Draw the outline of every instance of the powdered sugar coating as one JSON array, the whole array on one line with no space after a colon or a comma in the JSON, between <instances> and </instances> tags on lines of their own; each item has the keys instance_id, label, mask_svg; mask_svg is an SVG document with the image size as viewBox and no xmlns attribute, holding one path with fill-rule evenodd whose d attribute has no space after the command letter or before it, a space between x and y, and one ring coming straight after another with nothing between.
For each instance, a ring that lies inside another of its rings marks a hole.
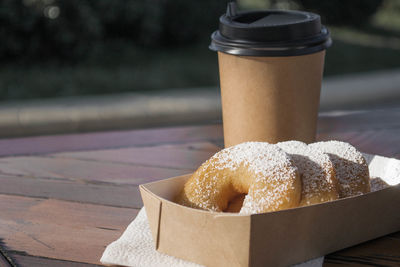
<instances>
[{"instance_id":1,"label":"powdered sugar coating","mask_svg":"<svg viewBox=\"0 0 400 267\"><path fill-rule=\"evenodd\" d=\"M276 180L280 182L288 178L279 172L280 168L285 168L291 165L292 163L289 157L279 148L271 144L264 142L246 142L238 145L227 148L215 154L211 159L216 159L215 168L220 170L228 168L234 171L242 164L246 165L251 170L256 174L263 176L273 175ZM294 166L294 169L289 169L294 173L296 169Z\"/></svg>"},{"instance_id":2,"label":"powdered sugar coating","mask_svg":"<svg viewBox=\"0 0 400 267\"><path fill-rule=\"evenodd\" d=\"M340 198L336 187L338 186L333 165L327 154L315 149L300 141L287 141L278 143L277 145L290 155L295 164L299 170L302 182L302 196L300 206L314 204L334 200Z\"/></svg>"},{"instance_id":3,"label":"powdered sugar coating","mask_svg":"<svg viewBox=\"0 0 400 267\"><path fill-rule=\"evenodd\" d=\"M327 141L325 142L319 142L311 144L309 146L322 152L327 153L334 165L337 179L339 183L339 191L340 197L346 197L358 195L365 193L370 192L369 175L368 165L360 152L354 147L348 143L337 141Z\"/></svg>"},{"instance_id":4,"label":"powdered sugar coating","mask_svg":"<svg viewBox=\"0 0 400 267\"><path fill-rule=\"evenodd\" d=\"M378 177L371 177L370 180L371 193L372 192L378 191L389 187L391 186L385 182L385 181Z\"/></svg>"},{"instance_id":5,"label":"powdered sugar coating","mask_svg":"<svg viewBox=\"0 0 400 267\"><path fill-rule=\"evenodd\" d=\"M224 149L217 153L202 165L193 175L185 185L184 189L178 202L194 207L215 211L223 211L227 206L229 199L240 193L247 193L240 213L245 214L259 213L297 206L300 200L301 184L297 169L287 154L277 146L262 142L247 142Z\"/></svg>"}]
</instances>

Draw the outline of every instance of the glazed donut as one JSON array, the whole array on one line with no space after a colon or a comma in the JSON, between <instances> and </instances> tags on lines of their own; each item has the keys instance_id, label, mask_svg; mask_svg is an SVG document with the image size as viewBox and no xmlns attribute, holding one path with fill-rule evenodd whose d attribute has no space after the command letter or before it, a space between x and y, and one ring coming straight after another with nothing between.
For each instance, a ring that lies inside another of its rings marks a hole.
<instances>
[{"instance_id":1,"label":"glazed donut","mask_svg":"<svg viewBox=\"0 0 400 267\"><path fill-rule=\"evenodd\" d=\"M283 150L290 155L295 164L299 170L302 183L302 192L300 206L304 206L314 204L335 200L339 198L338 189L338 184L333 165L328 155L312 148L300 141L288 141L284 142L281 142L277 144Z\"/></svg>"},{"instance_id":2,"label":"glazed donut","mask_svg":"<svg viewBox=\"0 0 400 267\"><path fill-rule=\"evenodd\" d=\"M358 150L348 143L337 141L329 141L325 142L319 142L308 145L312 148L327 153L333 163L339 185L339 195L341 198L359 195L370 192L369 170L365 159Z\"/></svg>"},{"instance_id":3,"label":"glazed donut","mask_svg":"<svg viewBox=\"0 0 400 267\"><path fill-rule=\"evenodd\" d=\"M228 203L240 194L246 194L240 213L245 214L259 213L279 210L288 208L297 207L300 201L301 193L301 183L298 171L294 164L288 155L277 146L262 142L247 142L224 149L217 153L203 164L198 169L185 184L183 189L177 197L177 203L188 206L213 211L224 211L228 207Z\"/></svg>"}]
</instances>

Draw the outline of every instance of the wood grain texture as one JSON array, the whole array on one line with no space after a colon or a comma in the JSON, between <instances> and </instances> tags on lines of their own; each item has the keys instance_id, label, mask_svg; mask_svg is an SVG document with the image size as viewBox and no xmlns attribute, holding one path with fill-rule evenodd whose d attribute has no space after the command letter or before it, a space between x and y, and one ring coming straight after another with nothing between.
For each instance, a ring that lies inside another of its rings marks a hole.
<instances>
[{"instance_id":1,"label":"wood grain texture","mask_svg":"<svg viewBox=\"0 0 400 267\"><path fill-rule=\"evenodd\" d=\"M134 164L144 166L161 167L181 169L192 170L196 169L205 161L218 151L221 149L215 145L210 146L210 143L205 143L204 146L208 150L201 149L194 149L189 144L183 145L169 145L146 147L140 147L126 148L102 150L74 152L53 154L51 155L56 158L64 158L95 161L98 162L108 162ZM196 145L199 148L202 146Z\"/></svg>"},{"instance_id":2,"label":"wood grain texture","mask_svg":"<svg viewBox=\"0 0 400 267\"><path fill-rule=\"evenodd\" d=\"M206 141L216 142L220 144L223 137L221 125L208 125L206 126L191 126L155 129L104 132L32 137L9 139L0 140L0 156L40 154L70 151L92 150L110 148L151 145L158 144ZM320 114L318 128L319 133L329 133L349 131L356 131L400 128L400 108L390 108L392 109L376 110L327 112Z\"/></svg>"},{"instance_id":3,"label":"wood grain texture","mask_svg":"<svg viewBox=\"0 0 400 267\"><path fill-rule=\"evenodd\" d=\"M75 203L49 199L49 200L18 196L0 195L0 234L3 244L3 248L9 253L25 253L31 256L37 256L55 259L95 264L99 264L100 257L106 245L115 240L121 235L123 231L136 215L139 210L123 208L109 207L98 205Z\"/></svg>"},{"instance_id":4,"label":"wood grain texture","mask_svg":"<svg viewBox=\"0 0 400 267\"><path fill-rule=\"evenodd\" d=\"M8 175L0 175L0 193L46 198L50 198L73 201L124 207L140 208L142 204L138 188L136 184L151 181L182 173L187 173L195 169L204 161L217 151L218 147L210 143L201 143L170 145L134 148L76 152L53 154L54 158L40 157L14 157L0 159L0 171ZM159 176L154 177L150 176L150 169L159 171ZM149 175L138 181L137 177L141 172ZM187 169L177 171L163 168L182 168ZM147 164L150 168L145 168L140 171L137 170ZM119 173L109 174L115 169ZM129 181L121 181L121 176ZM107 174L103 173L105 168L107 170ZM121 183L125 186L116 186ZM160 166L156 168L149 165ZM131 166L138 164L142 166ZM120 163L125 163L121 167Z\"/></svg>"},{"instance_id":5,"label":"wood grain texture","mask_svg":"<svg viewBox=\"0 0 400 267\"><path fill-rule=\"evenodd\" d=\"M105 246L118 237L136 215L138 209L142 205L136 185L143 183L191 172L222 147L222 128L218 125L183 127L69 135L49 136L0 140L0 184L0 245L18 266L72 266L81 267L96 266ZM319 119L318 141L336 139L350 142L364 152L400 158L400 108L383 110L322 113ZM325 266L348 265L400 266L400 231L399 232L328 255L325 262Z\"/></svg>"},{"instance_id":6,"label":"wood grain texture","mask_svg":"<svg viewBox=\"0 0 400 267\"><path fill-rule=\"evenodd\" d=\"M377 154L389 157L393 157L400 158L400 146L397 145L399 141L400 133L400 129L393 129L389 130L377 130L354 132L356 131L348 132L340 132L323 134L319 134L317 137L318 140L341 140L352 144L357 147L360 151L372 154Z\"/></svg>"},{"instance_id":7,"label":"wood grain texture","mask_svg":"<svg viewBox=\"0 0 400 267\"><path fill-rule=\"evenodd\" d=\"M345 111L334 111L322 113L319 115L318 126L318 131L321 133L330 133L350 131L356 131L360 132L366 130L371 131L385 129L400 129L400 108L392 108L388 109L365 110Z\"/></svg>"},{"instance_id":8,"label":"wood grain texture","mask_svg":"<svg viewBox=\"0 0 400 267\"><path fill-rule=\"evenodd\" d=\"M26 255L18 253L14 253L10 255L14 264L18 266L35 267L51 266L58 267L100 267L105 265L103 265L92 264L77 262L70 261L51 259L42 257L38 257Z\"/></svg>"},{"instance_id":9,"label":"wood grain texture","mask_svg":"<svg viewBox=\"0 0 400 267\"><path fill-rule=\"evenodd\" d=\"M399 239L400 241L400 231L396 233L390 235L391 238Z\"/></svg>"},{"instance_id":10,"label":"wood grain texture","mask_svg":"<svg viewBox=\"0 0 400 267\"><path fill-rule=\"evenodd\" d=\"M3 267L12 267L7 258L3 255L1 251L0 252L0 266Z\"/></svg>"},{"instance_id":11,"label":"wood grain texture","mask_svg":"<svg viewBox=\"0 0 400 267\"><path fill-rule=\"evenodd\" d=\"M400 239L392 237L395 235L398 235L400 232L380 238L343 250L337 252L326 256L324 263L324 266L351 265L359 265L382 266L400 266Z\"/></svg>"},{"instance_id":12,"label":"wood grain texture","mask_svg":"<svg viewBox=\"0 0 400 267\"><path fill-rule=\"evenodd\" d=\"M49 153L72 151L91 150L135 146L155 145L169 143L178 143L220 140L222 139L222 127L219 125L209 125L205 126L194 126L176 127L156 129L135 130L127 131L116 131L92 133L31 137L0 140L0 156L21 155L35 155Z\"/></svg>"},{"instance_id":13,"label":"wood grain texture","mask_svg":"<svg viewBox=\"0 0 400 267\"><path fill-rule=\"evenodd\" d=\"M139 208L143 206L139 191L137 185L126 185L120 186L109 184L94 184L83 181L77 181L53 179L46 179L34 177L13 176L7 175L0 175L0 194L16 195L43 198L47 199L49 198L77 202L98 204L103 205L120 207Z\"/></svg>"},{"instance_id":14,"label":"wood grain texture","mask_svg":"<svg viewBox=\"0 0 400 267\"><path fill-rule=\"evenodd\" d=\"M148 182L157 180L168 177L172 177L188 173L192 170L190 169L180 169L166 168L115 163L89 161L85 161L74 159L43 157L18 157L0 158L0 174L16 176L23 176L80 181L89 181L92 183L99 183L122 184L137 185Z\"/></svg>"}]
</instances>

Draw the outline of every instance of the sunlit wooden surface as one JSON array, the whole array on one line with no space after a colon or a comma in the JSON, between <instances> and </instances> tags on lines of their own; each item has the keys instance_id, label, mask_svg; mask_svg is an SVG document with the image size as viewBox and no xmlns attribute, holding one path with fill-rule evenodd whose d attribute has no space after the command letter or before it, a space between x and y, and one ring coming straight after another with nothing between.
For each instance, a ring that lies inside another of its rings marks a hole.
<instances>
[{"instance_id":1,"label":"sunlit wooden surface","mask_svg":"<svg viewBox=\"0 0 400 267\"><path fill-rule=\"evenodd\" d=\"M138 190L139 184L191 172L223 146L222 128L220 125L181 127L52 136L45 136L0 140L0 266L68 266L83 267L100 265L99 259L106 245L118 238L126 227L135 217L142 204ZM381 110L324 113L320 115L318 140L336 139L350 142L364 152L400 158L400 107ZM345 264L356 265L369 265L400 266L400 232L399 232L326 256L325 266Z\"/></svg>"}]
</instances>

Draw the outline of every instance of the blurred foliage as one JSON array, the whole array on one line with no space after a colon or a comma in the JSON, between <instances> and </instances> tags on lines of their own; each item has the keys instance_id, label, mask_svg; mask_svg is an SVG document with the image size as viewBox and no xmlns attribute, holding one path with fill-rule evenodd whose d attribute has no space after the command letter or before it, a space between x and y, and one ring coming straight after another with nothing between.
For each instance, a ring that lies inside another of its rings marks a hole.
<instances>
[{"instance_id":1,"label":"blurred foliage","mask_svg":"<svg viewBox=\"0 0 400 267\"><path fill-rule=\"evenodd\" d=\"M376 12L382 4L384 0L339 0L331 1L309 0L298 0L304 9L314 11L320 15L324 23L331 25L347 25L356 26L365 25L369 20Z\"/></svg>"},{"instance_id":2,"label":"blurred foliage","mask_svg":"<svg viewBox=\"0 0 400 267\"><path fill-rule=\"evenodd\" d=\"M64 62L76 62L87 56L92 51L98 49L105 40L120 39L125 39L137 45L156 47L155 48L184 45L208 38L212 30L216 29L218 22L217 18L225 11L226 1L205 0L199 1L173 0L36 0L1 0L0 5L0 58L2 62L8 61L23 60L24 62L58 60Z\"/></svg>"},{"instance_id":3,"label":"blurred foliage","mask_svg":"<svg viewBox=\"0 0 400 267\"><path fill-rule=\"evenodd\" d=\"M336 0L332 1L310 0L239 0L239 2L243 8L248 9L261 8L284 9L303 9L317 13L321 16L323 23L331 25L339 25L358 26L366 24L382 5L384 1L382 0ZM389 2L397 2L395 0Z\"/></svg>"},{"instance_id":4,"label":"blurred foliage","mask_svg":"<svg viewBox=\"0 0 400 267\"><path fill-rule=\"evenodd\" d=\"M384 1L383 5L380 10L384 10L384 12L377 12L373 19L372 23L377 26L382 30L382 29L392 31L394 30L400 32L400 1L396 0L387 0L385 1Z\"/></svg>"},{"instance_id":5,"label":"blurred foliage","mask_svg":"<svg viewBox=\"0 0 400 267\"><path fill-rule=\"evenodd\" d=\"M210 33L217 28L219 16L225 12L226 3L230 0L203 0L199 1L177 0L30 0L1 0L0 5L0 58L1 62L20 61L25 63L48 62L75 63L87 58L94 54L99 55L107 53L105 44L113 40L117 42L123 40L137 46L159 48L182 46L195 43L204 40L208 42ZM382 4L383 0L342 0L330 1L308 0L240 0L241 7L299 8L303 7L321 14L328 24L349 25L358 25L364 23Z\"/></svg>"},{"instance_id":6,"label":"blurred foliage","mask_svg":"<svg viewBox=\"0 0 400 267\"><path fill-rule=\"evenodd\" d=\"M18 64L9 64L0 68L0 100L54 97L119 93L123 92L144 91L148 92L158 90L197 87L218 86L218 65L215 53L207 49L207 45L201 45L186 47L182 47L178 49L149 49L137 47L132 48L127 44L121 44L115 47L107 46L113 52L105 54L102 62L96 59L92 62L83 64L59 66L55 67L50 64L41 64L25 67Z\"/></svg>"},{"instance_id":7,"label":"blurred foliage","mask_svg":"<svg viewBox=\"0 0 400 267\"><path fill-rule=\"evenodd\" d=\"M102 32L101 23L89 5L82 4L84 1L76 0L61 1L45 0L36 1L34 0L2 0L0 3L0 23L2 26L0 32L0 58L2 62L11 60L38 61L45 61L49 59L77 59L83 56L88 52L90 48L101 36Z\"/></svg>"},{"instance_id":8,"label":"blurred foliage","mask_svg":"<svg viewBox=\"0 0 400 267\"><path fill-rule=\"evenodd\" d=\"M218 26L218 17L225 12L226 0L203 0L199 1L187 0L0 0L0 100L98 94L139 91L160 90L171 88L218 86L218 65L215 53L207 49L210 39L210 35ZM325 74L333 75L400 67L400 0L384 0L380 6L381 0L324 1L298 0L238 0L241 9L267 8L304 9L304 6L321 14L323 20L328 21L331 15L335 21L328 22L339 26L327 25L331 31L334 42L327 52ZM373 16L373 9L379 9Z\"/></svg>"}]
</instances>

